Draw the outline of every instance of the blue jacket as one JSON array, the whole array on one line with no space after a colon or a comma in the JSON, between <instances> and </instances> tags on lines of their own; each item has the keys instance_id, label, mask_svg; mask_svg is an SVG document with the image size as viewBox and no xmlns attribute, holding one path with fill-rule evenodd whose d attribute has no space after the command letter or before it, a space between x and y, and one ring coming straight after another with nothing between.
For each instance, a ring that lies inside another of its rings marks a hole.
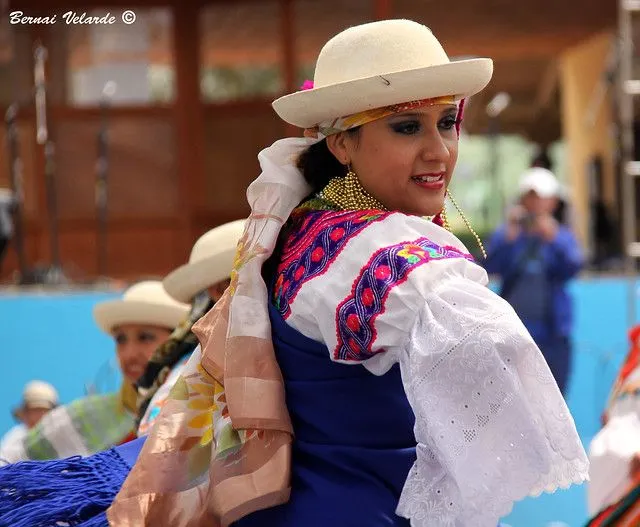
<instances>
[{"instance_id":1,"label":"blue jacket","mask_svg":"<svg viewBox=\"0 0 640 527\"><path fill-rule=\"evenodd\" d=\"M560 336L569 336L571 332L573 323L573 314L572 303L567 290L567 283L580 271L584 262L582 252L574 235L567 227L560 226L555 239L549 242L542 241L541 257L549 283L551 302L550 308L549 325L544 333L550 338ZM533 240L533 236L522 233L513 241L506 241L506 226L502 226L493 234L487 249L487 258L485 262L485 268L488 273L498 275L502 281L508 280L517 272L518 264L528 246ZM528 330L532 331L527 320L522 320Z\"/></svg>"}]
</instances>

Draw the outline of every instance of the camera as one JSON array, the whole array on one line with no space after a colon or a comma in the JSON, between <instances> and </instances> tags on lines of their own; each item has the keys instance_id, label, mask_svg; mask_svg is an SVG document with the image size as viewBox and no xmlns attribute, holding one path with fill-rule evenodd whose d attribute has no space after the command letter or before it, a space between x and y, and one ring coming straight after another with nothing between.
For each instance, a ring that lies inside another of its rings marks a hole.
<instances>
[{"instance_id":1,"label":"camera","mask_svg":"<svg viewBox=\"0 0 640 527\"><path fill-rule=\"evenodd\" d=\"M522 229L526 231L530 231L533 227L535 223L536 217L537 216L534 214L529 213L524 215L519 219L519 223Z\"/></svg>"}]
</instances>

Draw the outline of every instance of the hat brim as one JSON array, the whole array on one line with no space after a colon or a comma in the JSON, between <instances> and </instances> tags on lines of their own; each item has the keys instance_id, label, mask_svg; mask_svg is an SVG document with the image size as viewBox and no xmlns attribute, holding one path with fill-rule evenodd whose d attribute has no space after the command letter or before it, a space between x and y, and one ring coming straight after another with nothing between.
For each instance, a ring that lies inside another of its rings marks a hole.
<instances>
[{"instance_id":1,"label":"hat brim","mask_svg":"<svg viewBox=\"0 0 640 527\"><path fill-rule=\"evenodd\" d=\"M164 305L140 301L111 300L103 302L95 306L93 312L96 323L104 332L111 334L116 327L123 325L136 324L154 326L165 328L172 330L188 315L188 310L178 306Z\"/></svg>"},{"instance_id":2,"label":"hat brim","mask_svg":"<svg viewBox=\"0 0 640 527\"><path fill-rule=\"evenodd\" d=\"M493 60L486 58L477 58L450 62L449 63L354 80L343 83L301 91L281 97L272 103L274 110L285 122L303 128L309 128L327 120L343 117L367 110L410 101L443 96L454 96L461 99L472 96L485 88L491 79L493 71Z\"/></svg>"},{"instance_id":3,"label":"hat brim","mask_svg":"<svg viewBox=\"0 0 640 527\"><path fill-rule=\"evenodd\" d=\"M552 191L541 189L532 186L520 187L520 196L524 196L530 192L534 192L538 196L544 199L560 197L559 191Z\"/></svg>"},{"instance_id":4,"label":"hat brim","mask_svg":"<svg viewBox=\"0 0 640 527\"><path fill-rule=\"evenodd\" d=\"M25 404L24 403L20 406L16 407L11 410L12 416L17 420L21 420L23 415L26 410L31 409L39 409L46 410L50 411L58 407L58 403L54 403L42 401L43 402L36 402Z\"/></svg>"},{"instance_id":5,"label":"hat brim","mask_svg":"<svg viewBox=\"0 0 640 527\"><path fill-rule=\"evenodd\" d=\"M233 248L216 254L199 261L182 265L166 276L163 282L163 286L168 294L176 300L186 303L191 303L194 297L202 291L220 282L229 278L237 248Z\"/></svg>"}]
</instances>

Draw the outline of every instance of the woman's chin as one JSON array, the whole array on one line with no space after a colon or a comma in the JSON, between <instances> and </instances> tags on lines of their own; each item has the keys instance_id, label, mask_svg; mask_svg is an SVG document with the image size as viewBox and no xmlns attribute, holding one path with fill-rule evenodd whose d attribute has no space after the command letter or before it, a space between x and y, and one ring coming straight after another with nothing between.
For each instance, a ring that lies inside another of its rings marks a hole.
<instances>
[{"instance_id":1,"label":"woman's chin","mask_svg":"<svg viewBox=\"0 0 640 527\"><path fill-rule=\"evenodd\" d=\"M427 204L429 205L422 204L416 208L416 210L412 214L421 216L432 217L438 214L443 211L444 205L444 199L442 202L438 202L434 204Z\"/></svg>"}]
</instances>

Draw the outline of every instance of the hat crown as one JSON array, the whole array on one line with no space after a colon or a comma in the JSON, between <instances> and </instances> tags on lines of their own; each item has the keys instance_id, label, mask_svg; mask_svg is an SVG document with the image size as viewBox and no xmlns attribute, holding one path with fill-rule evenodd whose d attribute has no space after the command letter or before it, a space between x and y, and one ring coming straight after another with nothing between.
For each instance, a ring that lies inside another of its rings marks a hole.
<instances>
[{"instance_id":1,"label":"hat crown","mask_svg":"<svg viewBox=\"0 0 640 527\"><path fill-rule=\"evenodd\" d=\"M188 307L169 296L160 281L149 280L136 283L126 290L123 296L123 302L143 302L149 304L153 304L161 306L180 307L188 308Z\"/></svg>"},{"instance_id":2,"label":"hat crown","mask_svg":"<svg viewBox=\"0 0 640 527\"><path fill-rule=\"evenodd\" d=\"M52 385L43 381L39 381L35 380L30 382L24 387L23 394L23 399L25 403L40 402L49 402L53 405L56 405L58 401L58 393Z\"/></svg>"},{"instance_id":3,"label":"hat crown","mask_svg":"<svg viewBox=\"0 0 640 527\"><path fill-rule=\"evenodd\" d=\"M241 219L220 226L210 230L199 238L194 245L189 259L189 263L195 263L206 259L220 253L235 251L239 239L243 233L246 220Z\"/></svg>"},{"instance_id":4,"label":"hat crown","mask_svg":"<svg viewBox=\"0 0 640 527\"><path fill-rule=\"evenodd\" d=\"M449 59L441 44L426 26L410 20L385 20L348 28L329 40L322 49L317 60L314 78L314 89L330 85L397 72L416 69L449 63Z\"/></svg>"},{"instance_id":5,"label":"hat crown","mask_svg":"<svg viewBox=\"0 0 640 527\"><path fill-rule=\"evenodd\" d=\"M524 172L521 177L520 184L520 192L523 194L532 190L534 191L542 197L549 197L556 196L559 194L561 187L559 181L551 171L542 167L533 167Z\"/></svg>"}]
</instances>

